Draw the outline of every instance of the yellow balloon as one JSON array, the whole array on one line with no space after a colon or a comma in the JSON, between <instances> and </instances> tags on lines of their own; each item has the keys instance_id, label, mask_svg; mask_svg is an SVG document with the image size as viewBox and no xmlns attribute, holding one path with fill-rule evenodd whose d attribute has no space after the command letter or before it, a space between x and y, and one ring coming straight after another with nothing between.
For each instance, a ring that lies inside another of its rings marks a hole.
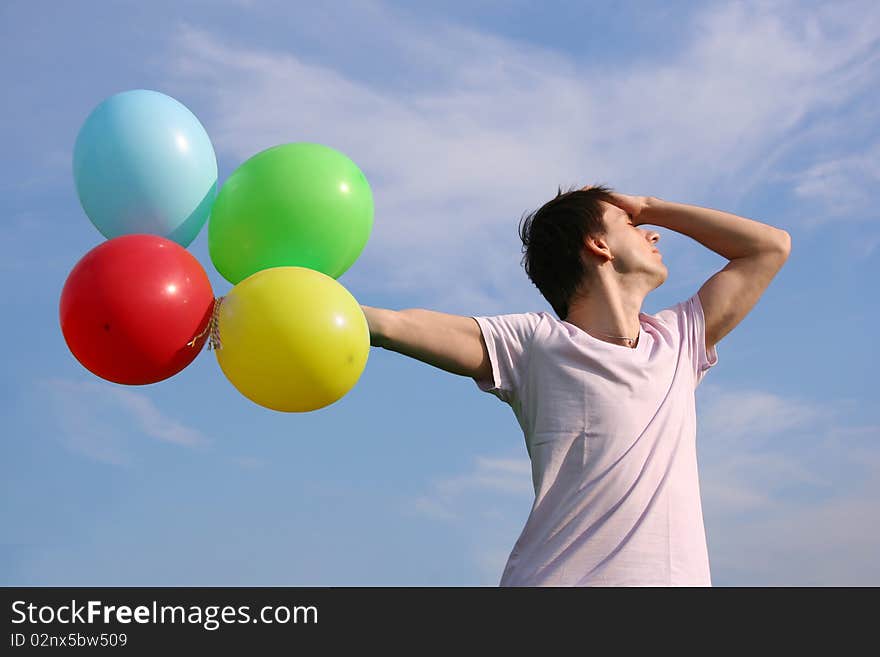
<instances>
[{"instance_id":1,"label":"yellow balloon","mask_svg":"<svg viewBox=\"0 0 880 657\"><path fill-rule=\"evenodd\" d=\"M322 408L340 399L356 384L365 368L370 348L369 326L360 304L336 279L310 268L285 266L260 270L235 285L223 299L218 312L218 327L220 346L215 353L223 373L240 393L257 404L276 411L303 412Z\"/></svg>"}]
</instances>

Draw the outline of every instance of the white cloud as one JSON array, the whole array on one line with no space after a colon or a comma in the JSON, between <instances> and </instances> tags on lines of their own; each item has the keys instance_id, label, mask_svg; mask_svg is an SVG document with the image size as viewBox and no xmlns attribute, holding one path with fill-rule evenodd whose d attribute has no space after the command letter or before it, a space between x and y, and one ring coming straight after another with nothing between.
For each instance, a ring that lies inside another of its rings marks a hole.
<instances>
[{"instance_id":1,"label":"white cloud","mask_svg":"<svg viewBox=\"0 0 880 657\"><path fill-rule=\"evenodd\" d=\"M714 580L722 579L739 586L880 586L880 567L876 558L880 551L880 534L876 521L880 501L879 470L875 469L864 485L849 495L809 504L797 503L780 504L774 513L765 515L750 514L738 519L708 525Z\"/></svg>"},{"instance_id":2,"label":"white cloud","mask_svg":"<svg viewBox=\"0 0 880 657\"><path fill-rule=\"evenodd\" d=\"M207 441L200 432L164 415L161 410L157 408L151 399L144 394L117 387L111 387L105 391L118 405L129 413L144 434L158 440L188 447L195 447L207 444Z\"/></svg>"},{"instance_id":3,"label":"white cloud","mask_svg":"<svg viewBox=\"0 0 880 657\"><path fill-rule=\"evenodd\" d=\"M606 69L528 44L447 24L422 24L376 4L352 6L335 29L362 31L381 26L385 55L396 63L394 80L361 83L320 59L240 43L185 25L178 30L171 84L215 108L210 131L217 147L240 162L266 147L290 141L318 141L343 151L364 170L373 188L377 212L372 240L348 279L354 284L386 291L423 293L450 308L486 301L502 308L505 298L531 288L520 267L516 222L524 211L535 209L554 194L556 185L607 181L620 190L698 202L708 189L729 189L728 200L738 199L762 179L752 175L783 140L793 145L805 117L833 110L876 82L876 76L859 56L878 34L878 18L866 2L842 13L837 6L803 8L789 3L738 3L707 8L686 25L680 51L664 62L650 55L611 76ZM449 285L451 271L459 280L488 280L497 293L483 296L473 284Z\"/></svg>"},{"instance_id":4,"label":"white cloud","mask_svg":"<svg viewBox=\"0 0 880 657\"><path fill-rule=\"evenodd\" d=\"M51 402L52 419L56 422L60 439L68 448L101 462L123 466L130 465L136 457L136 433L152 439L189 448L202 448L210 443L199 431L165 415L146 394L103 383L90 381L75 381L53 378L36 382Z\"/></svg>"},{"instance_id":5,"label":"white cloud","mask_svg":"<svg viewBox=\"0 0 880 657\"><path fill-rule=\"evenodd\" d=\"M769 436L801 427L811 426L821 419L830 419L831 411L810 403L785 398L770 392L755 390L735 390L708 383L700 385L698 402L700 414L699 434L701 442L716 444L722 441L728 442L735 441L737 445L766 441Z\"/></svg>"},{"instance_id":6,"label":"white cloud","mask_svg":"<svg viewBox=\"0 0 880 657\"><path fill-rule=\"evenodd\" d=\"M465 473L433 480L424 494L403 503L402 512L450 523L461 531L468 544L467 549L481 576L481 585L496 586L517 535L521 530L534 498L534 492L531 479L531 464L527 457L499 457L477 456L471 469Z\"/></svg>"},{"instance_id":7,"label":"white cloud","mask_svg":"<svg viewBox=\"0 0 880 657\"><path fill-rule=\"evenodd\" d=\"M794 190L796 196L811 203L820 203L822 212L809 216L809 225L814 226L830 219L866 222L877 220L880 214L876 210L877 190L880 185L880 141L862 152L822 161L814 164L798 175ZM875 234L870 247L861 255L868 256L878 242Z\"/></svg>"},{"instance_id":8,"label":"white cloud","mask_svg":"<svg viewBox=\"0 0 880 657\"><path fill-rule=\"evenodd\" d=\"M880 424L844 425L854 413L851 400L831 400L820 403L792 399L758 390L727 390L711 384L702 384L704 403L698 407L698 447L701 489L714 583L742 585L859 585L880 583L880 571L875 564L875 556L880 550L880 528L872 521L880 502Z\"/></svg>"},{"instance_id":9,"label":"white cloud","mask_svg":"<svg viewBox=\"0 0 880 657\"><path fill-rule=\"evenodd\" d=\"M428 493L412 500L412 510L430 516L452 520L465 518L481 513L473 504L475 498L485 500L487 495L508 496L518 500L529 500L534 493L531 481L531 465L528 458L505 458L477 456L472 470L464 474L437 479L431 482Z\"/></svg>"}]
</instances>

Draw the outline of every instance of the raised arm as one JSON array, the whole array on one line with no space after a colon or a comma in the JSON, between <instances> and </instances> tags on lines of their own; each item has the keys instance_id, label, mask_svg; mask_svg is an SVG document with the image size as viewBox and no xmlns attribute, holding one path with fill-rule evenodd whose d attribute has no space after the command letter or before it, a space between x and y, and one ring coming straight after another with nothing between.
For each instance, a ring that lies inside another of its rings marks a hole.
<instances>
[{"instance_id":1,"label":"raised arm","mask_svg":"<svg viewBox=\"0 0 880 657\"><path fill-rule=\"evenodd\" d=\"M649 223L665 227L693 238L730 261L726 266L711 277L702 285L698 292L705 320L705 339L707 351L741 322L753 308L789 257L792 239L786 231L770 225L723 211L667 201L649 196L645 206L638 214L638 223Z\"/></svg>"},{"instance_id":2,"label":"raised arm","mask_svg":"<svg viewBox=\"0 0 880 657\"><path fill-rule=\"evenodd\" d=\"M474 318L423 309L409 309L398 311L362 306L370 326L371 344L406 355L453 374L481 379L491 379L491 362L479 325Z\"/></svg>"}]
</instances>

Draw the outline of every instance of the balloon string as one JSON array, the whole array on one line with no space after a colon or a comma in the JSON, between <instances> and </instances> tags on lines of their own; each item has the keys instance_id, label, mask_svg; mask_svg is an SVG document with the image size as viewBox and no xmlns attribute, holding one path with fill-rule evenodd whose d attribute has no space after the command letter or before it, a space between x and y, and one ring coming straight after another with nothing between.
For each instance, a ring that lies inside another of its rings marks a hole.
<instances>
[{"instance_id":1,"label":"balloon string","mask_svg":"<svg viewBox=\"0 0 880 657\"><path fill-rule=\"evenodd\" d=\"M220 340L219 329L219 310L224 298L222 296L214 299L214 305L211 319L207 327L197 336L193 340L186 345L192 347L204 336L206 332L210 331L208 350L221 349L222 345Z\"/></svg>"}]
</instances>

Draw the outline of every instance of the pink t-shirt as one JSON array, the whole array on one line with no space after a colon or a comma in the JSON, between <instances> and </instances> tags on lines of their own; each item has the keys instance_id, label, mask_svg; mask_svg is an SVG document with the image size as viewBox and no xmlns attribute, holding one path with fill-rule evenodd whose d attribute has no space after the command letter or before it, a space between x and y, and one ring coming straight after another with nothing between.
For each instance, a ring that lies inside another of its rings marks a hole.
<instances>
[{"instance_id":1,"label":"pink t-shirt","mask_svg":"<svg viewBox=\"0 0 880 657\"><path fill-rule=\"evenodd\" d=\"M544 311L476 317L486 342L493 370L493 381L473 379L479 388L510 405L522 429L531 463L535 497L530 514L503 571L499 586L711 586L708 552L702 513L696 451L695 389L708 369L718 362L715 347L706 352L704 316L698 293L688 299L651 316L640 312L640 335L635 349L597 339L579 328Z\"/></svg>"}]
</instances>

